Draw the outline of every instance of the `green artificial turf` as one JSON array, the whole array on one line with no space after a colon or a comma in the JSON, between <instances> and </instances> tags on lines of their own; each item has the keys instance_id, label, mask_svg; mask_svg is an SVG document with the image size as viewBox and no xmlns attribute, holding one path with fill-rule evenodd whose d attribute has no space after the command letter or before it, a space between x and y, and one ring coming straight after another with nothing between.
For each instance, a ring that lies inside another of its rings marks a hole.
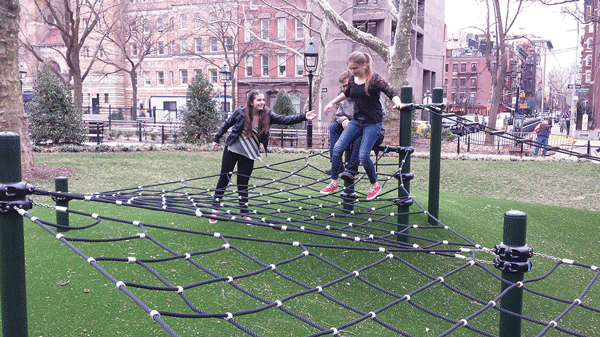
<instances>
[{"instance_id":1,"label":"green artificial turf","mask_svg":"<svg viewBox=\"0 0 600 337\"><path fill-rule=\"evenodd\" d=\"M598 175L598 165L586 163L446 161L442 161L442 177L439 220L468 239L489 248L502 241L504 213L511 209L527 213L527 242L537 253L598 266L598 187L591 183ZM112 283L67 247L36 225L25 219L25 241L29 336L164 336L169 335ZM221 153L169 152L118 153L36 154L36 164L73 168L77 170L69 178L70 190L74 192L103 191L217 174ZM333 245L340 240L225 221L210 225L206 219L107 204L72 201L69 208L116 218L205 232L286 242L298 241ZM323 257L349 271L374 263L385 255L359 250L310 247L311 256L280 266L278 270L311 286L321 285L344 274L316 257ZM222 281L184 292L203 310L219 312L246 310L262 305ZM417 336L436 336L453 326L403 302L381 313L378 318ZM264 312L238 317L237 321L263 336L303 336L318 331L272 307ZM315 293L286 301L284 306L327 328L360 317ZM594 274L590 269L563 265L544 280L527 286L535 290L571 301L578 297ZM450 319L459 320L480 309L480 305L437 284L411 298L415 302ZM400 263L387 261L360 274L373 282L399 295L430 283L430 279ZM371 289L354 278L327 288L327 293L367 313L395 300L392 296ZM109 243L75 243L88 256L125 256L163 258L168 254L148 240L129 240ZM500 283L480 267L469 267L459 273L444 278L447 285L468 291L470 295L491 301L499 293ZM189 319L162 317L181 336L237 336L245 334L222 319ZM273 273L263 273L236 281L239 285L271 301L305 290ZM258 269L258 265L232 248L194 259L219 275L236 275ZM149 228L147 234L178 252L189 252L222 245L220 239L207 235L196 235ZM302 249L290 245L230 239L231 244L267 265L300 254ZM428 274L438 277L464 264L461 260L422 253L396 253L400 257ZM151 267L178 285L211 278L180 260L167 263L152 263ZM190 312L175 293L129 288L152 309ZM65 235L90 238L104 238L135 235L140 229L132 225L104 220L100 225L85 231L68 231ZM524 314L546 322L554 319L567 307L525 292ZM577 308L561 320L561 326L588 335L600 335L599 315ZM157 280L138 265L101 261L100 265L115 277L159 286ZM412 159L411 167L417 178L411 182L411 194L422 205L427 206L428 160ZM343 331L342 336L387 336L396 335L369 319ZM468 323L497 335L498 311L489 310ZM535 256L532 271L525 274L526 279L543 276L556 263L553 259ZM54 211L37 206L29 212L42 219L54 220ZM598 285L593 285L583 303L598 308ZM535 335L542 329L536 323L523 322L523 336ZM299 155L268 154L264 164L277 163ZM88 225L90 218L71 215L71 226ZM323 169L329 164L326 158L316 157L310 161ZM428 225L425 216L411 216L411 224ZM456 238L441 229L429 235L436 238ZM480 336L462 327L454 336ZM52 190L52 182L34 182L35 186ZM477 252L478 260L491 261L494 256ZM294 171L298 164L282 165L282 170ZM48 198L35 196L36 202L52 204ZM257 169L252 181L259 181L263 171ZM216 177L202 183L213 189ZM302 205L302 200L296 200L288 206ZM500 273L489 263L487 269ZM410 233L419 233L421 229L410 229Z\"/></svg>"}]
</instances>

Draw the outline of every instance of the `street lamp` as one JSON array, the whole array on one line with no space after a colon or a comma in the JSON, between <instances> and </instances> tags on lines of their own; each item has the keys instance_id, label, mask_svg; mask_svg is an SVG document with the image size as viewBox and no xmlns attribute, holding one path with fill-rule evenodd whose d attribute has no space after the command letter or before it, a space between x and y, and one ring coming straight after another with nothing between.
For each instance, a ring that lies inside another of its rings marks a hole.
<instances>
[{"instance_id":1,"label":"street lamp","mask_svg":"<svg viewBox=\"0 0 600 337\"><path fill-rule=\"evenodd\" d=\"M224 89L223 109L224 117L222 118L226 119L227 117L226 104L227 97L226 99L227 89L227 84L231 79L231 72L227 66L227 64L225 64L221 69L220 71L221 77L223 83Z\"/></svg>"},{"instance_id":2,"label":"street lamp","mask_svg":"<svg viewBox=\"0 0 600 337\"><path fill-rule=\"evenodd\" d=\"M316 71L318 63L318 53L314 46L312 40L306 49L304 53L304 66L308 73L309 87L308 101L309 105L308 110L312 112L312 92L313 72ZM307 120L307 147L312 149L312 120Z\"/></svg>"},{"instance_id":3,"label":"street lamp","mask_svg":"<svg viewBox=\"0 0 600 337\"><path fill-rule=\"evenodd\" d=\"M19 65L19 74L21 85L22 88L23 82L25 80L27 73L26 68L21 65Z\"/></svg>"}]
</instances>

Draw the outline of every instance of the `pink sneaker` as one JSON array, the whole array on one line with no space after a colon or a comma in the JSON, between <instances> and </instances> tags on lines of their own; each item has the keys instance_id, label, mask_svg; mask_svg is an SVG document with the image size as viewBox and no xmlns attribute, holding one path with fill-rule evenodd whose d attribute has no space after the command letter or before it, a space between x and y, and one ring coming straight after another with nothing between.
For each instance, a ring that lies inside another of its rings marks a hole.
<instances>
[{"instance_id":1,"label":"pink sneaker","mask_svg":"<svg viewBox=\"0 0 600 337\"><path fill-rule=\"evenodd\" d=\"M372 200L377 197L381 190L381 184L380 186L377 182L376 186L370 188L369 192L368 192L366 200Z\"/></svg>"},{"instance_id":2,"label":"pink sneaker","mask_svg":"<svg viewBox=\"0 0 600 337\"><path fill-rule=\"evenodd\" d=\"M248 217L249 216L244 216L243 219L247 221L253 221L252 218Z\"/></svg>"},{"instance_id":3,"label":"pink sneaker","mask_svg":"<svg viewBox=\"0 0 600 337\"><path fill-rule=\"evenodd\" d=\"M326 195L330 194L330 193L334 192L338 189L338 185L334 183L331 183L328 185L320 191L321 194Z\"/></svg>"},{"instance_id":4,"label":"pink sneaker","mask_svg":"<svg viewBox=\"0 0 600 337\"><path fill-rule=\"evenodd\" d=\"M218 211L216 210L212 210L212 214L211 214L209 219L209 223L213 224L217 223L217 221L216 217L218 213Z\"/></svg>"}]
</instances>

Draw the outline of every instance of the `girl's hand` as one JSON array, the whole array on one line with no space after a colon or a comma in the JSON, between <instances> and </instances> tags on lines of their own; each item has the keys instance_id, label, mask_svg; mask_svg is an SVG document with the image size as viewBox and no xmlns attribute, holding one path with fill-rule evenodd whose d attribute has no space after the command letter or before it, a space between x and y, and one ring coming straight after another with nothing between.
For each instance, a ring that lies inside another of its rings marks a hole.
<instances>
[{"instance_id":1,"label":"girl's hand","mask_svg":"<svg viewBox=\"0 0 600 337\"><path fill-rule=\"evenodd\" d=\"M396 109L401 110L406 108L409 107L409 104L406 104L400 103L398 104L394 104L393 109Z\"/></svg>"},{"instance_id":2,"label":"girl's hand","mask_svg":"<svg viewBox=\"0 0 600 337\"><path fill-rule=\"evenodd\" d=\"M306 116L307 120L313 120L316 116L316 114L314 110L312 111L310 111L306 113Z\"/></svg>"},{"instance_id":3,"label":"girl's hand","mask_svg":"<svg viewBox=\"0 0 600 337\"><path fill-rule=\"evenodd\" d=\"M213 142L212 145L212 151L217 151L218 147L219 144L215 142Z\"/></svg>"},{"instance_id":4,"label":"girl's hand","mask_svg":"<svg viewBox=\"0 0 600 337\"><path fill-rule=\"evenodd\" d=\"M325 113L323 114L328 114L331 109L333 108L333 104L331 102L329 103L325 106L323 112Z\"/></svg>"}]
</instances>

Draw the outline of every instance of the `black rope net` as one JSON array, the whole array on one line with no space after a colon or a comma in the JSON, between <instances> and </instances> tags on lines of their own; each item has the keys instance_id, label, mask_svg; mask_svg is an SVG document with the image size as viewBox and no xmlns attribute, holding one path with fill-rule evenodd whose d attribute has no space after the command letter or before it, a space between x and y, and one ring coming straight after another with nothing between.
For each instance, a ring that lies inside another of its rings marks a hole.
<instances>
[{"instance_id":1,"label":"black rope net","mask_svg":"<svg viewBox=\"0 0 600 337\"><path fill-rule=\"evenodd\" d=\"M71 215L70 228L40 219L23 210L21 214L38 225L80 256L140 307L171 336L191 334L187 328L176 332L172 325L177 320L188 320L196 333L262 336L302 335L307 336L424 335L493 336L498 335L500 301L511 288L522 287L528 297L538 297L540 305L556 307L551 318L537 316L535 308L522 316L528 334L542 336L549 332L577 336L594 335L594 323L582 324L591 330L579 331L571 328L580 317L600 319L598 306L586 296L600 275L597 267L543 255L548 271L536 278L509 284L508 290L501 292L499 271L492 267L495 256L493 248L482 247L434 218L406 189L410 175L401 173L411 152L411 148L386 148L377 160L378 178L384 189L375 201L365 201L368 179L364 174L358 175L355 183L327 197L318 193L328 180L321 167L313 165L314 160L328 154L320 153L284 162L255 168L249 187L249 219L242 216L235 184L230 184L222 199L216 224L209 224L217 175L92 194L83 194L35 190L34 194L51 196L56 200L70 200L68 208L37 203L57 213ZM569 287L568 296L545 293L532 285L550 279L556 272L573 273L583 280L580 287ZM89 236L86 232L106 225L100 237ZM96 213L78 211L76 206L99 209ZM410 226L400 223L405 216L410 216Z\"/></svg>"}]
</instances>

